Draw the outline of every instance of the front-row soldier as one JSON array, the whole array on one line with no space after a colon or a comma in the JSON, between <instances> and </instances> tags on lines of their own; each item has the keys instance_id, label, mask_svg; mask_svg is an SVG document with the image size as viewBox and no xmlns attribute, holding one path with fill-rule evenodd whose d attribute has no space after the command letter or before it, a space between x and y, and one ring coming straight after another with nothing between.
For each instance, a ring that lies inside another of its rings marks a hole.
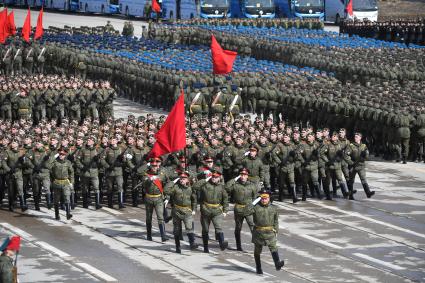
<instances>
[{"instance_id":1,"label":"front-row soldier","mask_svg":"<svg viewBox=\"0 0 425 283\"><path fill-rule=\"evenodd\" d=\"M254 224L252 215L244 216L244 210L246 206L252 203L255 198L258 186L253 182L249 180L249 170L245 168L239 169L239 176L231 180L226 183L226 190L228 194L230 199L235 203L234 209L235 231L234 231L237 249L238 251L242 251L241 238L241 232L243 223L245 218L251 232L253 231Z\"/></svg>"},{"instance_id":2,"label":"front-row soldier","mask_svg":"<svg viewBox=\"0 0 425 283\"><path fill-rule=\"evenodd\" d=\"M68 152L64 149L60 149L57 158L51 163L49 167L51 173L52 181L52 186L54 194L54 202L55 216L56 220L60 220L59 211L59 204L62 198L65 205L67 219L69 220L72 216L70 212L71 210L70 200L74 177L74 171L72 163L67 159Z\"/></svg>"},{"instance_id":3,"label":"front-row soldier","mask_svg":"<svg viewBox=\"0 0 425 283\"><path fill-rule=\"evenodd\" d=\"M152 222L153 210L155 210L159 227L162 243L168 240L165 233L164 216L164 187L167 182L167 178L165 174L161 171L160 166L162 159L158 157L154 157L149 159L148 169L145 173L142 182L142 189L144 197L146 213L147 239L148 240L152 241Z\"/></svg>"},{"instance_id":4,"label":"front-row soldier","mask_svg":"<svg viewBox=\"0 0 425 283\"><path fill-rule=\"evenodd\" d=\"M213 224L215 229L216 237L219 241L220 247L221 250L225 250L228 245L227 241L224 241L224 235L222 229L222 222L228 211L228 196L222 181L222 174L219 168L211 169L211 176L199 181L198 182L195 187L199 192L201 208L201 216L202 234L204 250L205 253L209 253L208 241L209 239L209 228L211 221Z\"/></svg>"},{"instance_id":5,"label":"front-row soldier","mask_svg":"<svg viewBox=\"0 0 425 283\"><path fill-rule=\"evenodd\" d=\"M180 171L178 177L178 178L168 183L165 189L165 194L172 205L173 231L177 253L181 253L180 240L180 236L182 233L182 221L184 224L189 241L191 249L195 249L199 246L195 242L195 236L193 226L193 217L196 213L197 199L196 192L192 189L189 178L190 177L189 173L185 171Z\"/></svg>"},{"instance_id":6,"label":"front-row soldier","mask_svg":"<svg viewBox=\"0 0 425 283\"><path fill-rule=\"evenodd\" d=\"M279 226L278 213L275 207L270 202L270 198L271 192L266 190L262 190L259 197L251 204L245 207L244 214L246 216L252 215L254 223L254 227L252 235L252 241L255 246L254 251L254 255L256 266L256 270L257 274L263 274L260 256L264 245L268 247L272 255L276 270L280 270L284 265L284 261L280 260L277 248L277 237Z\"/></svg>"}]
</instances>

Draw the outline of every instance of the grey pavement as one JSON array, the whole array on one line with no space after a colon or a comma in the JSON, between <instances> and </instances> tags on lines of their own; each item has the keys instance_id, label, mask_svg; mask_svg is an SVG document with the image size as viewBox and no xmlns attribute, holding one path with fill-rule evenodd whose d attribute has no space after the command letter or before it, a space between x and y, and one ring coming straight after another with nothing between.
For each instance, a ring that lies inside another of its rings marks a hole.
<instances>
[{"instance_id":1,"label":"grey pavement","mask_svg":"<svg viewBox=\"0 0 425 283\"><path fill-rule=\"evenodd\" d=\"M230 248L222 253L215 241L211 241L211 254L204 254L201 249L190 252L187 242L183 243L183 255L174 253L174 240L161 243L158 229L154 229L154 241L146 241L145 211L143 205L138 208L128 206L122 210L103 208L99 210L76 208L72 220L54 221L54 212L43 207L41 212L32 211L11 213L4 209L0 211L1 234L22 234L24 242L19 263L19 275L22 282L39 282L44 277L45 281L66 282L91 282L96 280L124 282L228 282L239 280L246 282L257 282L265 280L271 282L423 282L425 278L425 197L425 165L416 163L400 164L372 160L368 164L368 179L376 194L371 200L366 198L359 183L354 184L358 191L355 202L339 198L332 201L310 200L293 205L290 201L274 202L280 214L279 250L286 263L282 271L275 271L270 253L265 249L262 257L265 276L256 276L254 268L253 250L249 229L244 225L242 237L244 252L236 252L233 233L234 225L232 212L225 218L224 231ZM200 234L199 211L195 218L195 228L198 243L201 243ZM76 263L84 263L96 269L90 273L82 267ZM167 232L171 239L172 224L167 224ZM62 220L66 215L62 212Z\"/></svg>"}]
</instances>

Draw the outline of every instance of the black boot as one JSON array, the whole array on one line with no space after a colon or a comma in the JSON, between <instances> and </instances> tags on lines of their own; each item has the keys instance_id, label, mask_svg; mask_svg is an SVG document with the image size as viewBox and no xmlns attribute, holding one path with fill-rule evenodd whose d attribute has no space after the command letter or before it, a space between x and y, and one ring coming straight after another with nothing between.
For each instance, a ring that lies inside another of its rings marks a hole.
<instances>
[{"instance_id":1,"label":"black boot","mask_svg":"<svg viewBox=\"0 0 425 283\"><path fill-rule=\"evenodd\" d=\"M59 209L59 205L57 204L54 205L55 214L55 218L56 220L60 220Z\"/></svg>"},{"instance_id":2,"label":"black boot","mask_svg":"<svg viewBox=\"0 0 425 283\"><path fill-rule=\"evenodd\" d=\"M46 205L49 210L52 208L51 195L50 193L47 193L45 197L46 199Z\"/></svg>"},{"instance_id":3,"label":"black boot","mask_svg":"<svg viewBox=\"0 0 425 283\"><path fill-rule=\"evenodd\" d=\"M348 190L349 190L348 194L348 198L351 200L355 200L354 198L354 194L358 191L353 189L354 184L350 183L349 184Z\"/></svg>"},{"instance_id":4,"label":"black boot","mask_svg":"<svg viewBox=\"0 0 425 283\"><path fill-rule=\"evenodd\" d=\"M134 207L138 207L139 203L139 192L137 191L133 191L132 194L132 206Z\"/></svg>"},{"instance_id":5,"label":"black boot","mask_svg":"<svg viewBox=\"0 0 425 283\"><path fill-rule=\"evenodd\" d=\"M14 211L14 201L15 203L14 199L10 193L8 196L9 211L12 212Z\"/></svg>"},{"instance_id":6,"label":"black boot","mask_svg":"<svg viewBox=\"0 0 425 283\"><path fill-rule=\"evenodd\" d=\"M311 198L317 197L316 196L315 186L313 185L309 185L310 195Z\"/></svg>"},{"instance_id":7,"label":"black boot","mask_svg":"<svg viewBox=\"0 0 425 283\"><path fill-rule=\"evenodd\" d=\"M65 205L66 211L66 216L67 220L71 219L73 215L71 213L71 207L70 203L66 203Z\"/></svg>"},{"instance_id":8,"label":"black boot","mask_svg":"<svg viewBox=\"0 0 425 283\"><path fill-rule=\"evenodd\" d=\"M204 249L204 253L209 253L208 240L209 236L208 238L208 234L202 234L203 244Z\"/></svg>"},{"instance_id":9,"label":"black boot","mask_svg":"<svg viewBox=\"0 0 425 283\"><path fill-rule=\"evenodd\" d=\"M313 187L318 199L321 199L319 200L323 199L323 198L319 184L314 184Z\"/></svg>"},{"instance_id":10,"label":"black boot","mask_svg":"<svg viewBox=\"0 0 425 283\"><path fill-rule=\"evenodd\" d=\"M403 164L407 164L406 159L406 157L404 155L402 159L403 160Z\"/></svg>"},{"instance_id":11,"label":"black boot","mask_svg":"<svg viewBox=\"0 0 425 283\"><path fill-rule=\"evenodd\" d=\"M284 194L283 189L281 186L278 191L279 191L279 197L278 198L281 203L284 199Z\"/></svg>"},{"instance_id":12,"label":"black boot","mask_svg":"<svg viewBox=\"0 0 425 283\"><path fill-rule=\"evenodd\" d=\"M162 242L168 241L168 237L166 236L165 229L165 225L163 224L159 224L159 228Z\"/></svg>"},{"instance_id":13,"label":"black boot","mask_svg":"<svg viewBox=\"0 0 425 283\"><path fill-rule=\"evenodd\" d=\"M237 249L237 251L243 251L241 244L241 236L240 231L235 231L235 237Z\"/></svg>"},{"instance_id":14,"label":"black boot","mask_svg":"<svg viewBox=\"0 0 425 283\"><path fill-rule=\"evenodd\" d=\"M172 216L170 215L169 214L169 213L165 205L164 206L163 214L164 222L166 223L170 223L168 222L172 220Z\"/></svg>"},{"instance_id":15,"label":"black boot","mask_svg":"<svg viewBox=\"0 0 425 283\"><path fill-rule=\"evenodd\" d=\"M324 194L325 194L326 200L332 200L331 194L330 191L328 184L324 181L322 181Z\"/></svg>"},{"instance_id":16,"label":"black boot","mask_svg":"<svg viewBox=\"0 0 425 283\"><path fill-rule=\"evenodd\" d=\"M228 242L224 240L224 236L223 232L219 232L221 233L217 233L219 238L219 242L220 248L223 252L228 246Z\"/></svg>"},{"instance_id":17,"label":"black boot","mask_svg":"<svg viewBox=\"0 0 425 283\"><path fill-rule=\"evenodd\" d=\"M181 253L180 239L181 238L177 235L174 236L176 248L176 253L182 254Z\"/></svg>"},{"instance_id":18,"label":"black boot","mask_svg":"<svg viewBox=\"0 0 425 283\"><path fill-rule=\"evenodd\" d=\"M123 200L123 192L119 192L118 195L119 209L121 209L125 208Z\"/></svg>"},{"instance_id":19,"label":"black boot","mask_svg":"<svg viewBox=\"0 0 425 283\"><path fill-rule=\"evenodd\" d=\"M34 201L35 209L36 211L40 211L40 196L38 195L34 195Z\"/></svg>"},{"instance_id":20,"label":"black boot","mask_svg":"<svg viewBox=\"0 0 425 283\"><path fill-rule=\"evenodd\" d=\"M291 185L290 188L292 196L293 202L294 203L296 203L300 200L297 197L297 193L294 185Z\"/></svg>"},{"instance_id":21,"label":"black boot","mask_svg":"<svg viewBox=\"0 0 425 283\"><path fill-rule=\"evenodd\" d=\"M303 186L302 189L302 201L306 201L307 197L307 190L306 186Z\"/></svg>"},{"instance_id":22,"label":"black boot","mask_svg":"<svg viewBox=\"0 0 425 283\"><path fill-rule=\"evenodd\" d=\"M281 270L281 269L284 265L284 260L280 261L278 252L276 251L271 253L274 261L276 270Z\"/></svg>"},{"instance_id":23,"label":"black boot","mask_svg":"<svg viewBox=\"0 0 425 283\"><path fill-rule=\"evenodd\" d=\"M100 203L100 193L98 192L96 193L95 194L95 206L96 210L99 209L103 208L102 207Z\"/></svg>"},{"instance_id":24,"label":"black boot","mask_svg":"<svg viewBox=\"0 0 425 283\"><path fill-rule=\"evenodd\" d=\"M195 242L195 237L194 233L189 233L188 236L190 245L190 249L192 250L196 250L197 249L199 245L196 243Z\"/></svg>"},{"instance_id":25,"label":"black boot","mask_svg":"<svg viewBox=\"0 0 425 283\"><path fill-rule=\"evenodd\" d=\"M260 255L256 255L256 254L254 255L256 266L256 273L259 274L263 274L262 268L261 265L261 260Z\"/></svg>"},{"instance_id":26,"label":"black boot","mask_svg":"<svg viewBox=\"0 0 425 283\"><path fill-rule=\"evenodd\" d=\"M375 191L370 191L369 185L366 183L362 183L364 190L367 196L367 198L371 198L375 193Z\"/></svg>"},{"instance_id":27,"label":"black boot","mask_svg":"<svg viewBox=\"0 0 425 283\"><path fill-rule=\"evenodd\" d=\"M152 241L152 224L147 224L147 240Z\"/></svg>"},{"instance_id":28,"label":"black boot","mask_svg":"<svg viewBox=\"0 0 425 283\"><path fill-rule=\"evenodd\" d=\"M345 199L347 197L348 193L347 194L347 189L344 182L340 182L339 185L342 193Z\"/></svg>"},{"instance_id":29,"label":"black boot","mask_svg":"<svg viewBox=\"0 0 425 283\"><path fill-rule=\"evenodd\" d=\"M88 208L88 193L84 193L82 194L83 200L83 208L89 209Z\"/></svg>"},{"instance_id":30,"label":"black boot","mask_svg":"<svg viewBox=\"0 0 425 283\"><path fill-rule=\"evenodd\" d=\"M25 212L27 209L26 202L24 196L19 196L20 207L22 212Z\"/></svg>"},{"instance_id":31,"label":"black boot","mask_svg":"<svg viewBox=\"0 0 425 283\"><path fill-rule=\"evenodd\" d=\"M113 208L112 193L108 193L108 208Z\"/></svg>"},{"instance_id":32,"label":"black boot","mask_svg":"<svg viewBox=\"0 0 425 283\"><path fill-rule=\"evenodd\" d=\"M71 193L70 200L70 207L72 210L75 209L75 193Z\"/></svg>"}]
</instances>

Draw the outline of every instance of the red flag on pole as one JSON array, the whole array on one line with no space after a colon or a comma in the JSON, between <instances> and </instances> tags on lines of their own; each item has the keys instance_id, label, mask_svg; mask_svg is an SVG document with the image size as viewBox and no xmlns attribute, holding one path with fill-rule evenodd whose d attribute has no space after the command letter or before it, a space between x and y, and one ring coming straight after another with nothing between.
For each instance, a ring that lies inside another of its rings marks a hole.
<instances>
[{"instance_id":1,"label":"red flag on pole","mask_svg":"<svg viewBox=\"0 0 425 283\"><path fill-rule=\"evenodd\" d=\"M156 13L160 13L161 9L160 5L158 4L157 0L152 0L152 10Z\"/></svg>"},{"instance_id":2,"label":"red flag on pole","mask_svg":"<svg viewBox=\"0 0 425 283\"><path fill-rule=\"evenodd\" d=\"M236 58L237 54L237 52L222 49L222 48L219 44L213 34L211 37L211 48L213 67L213 74L227 74L231 72L233 67L233 64Z\"/></svg>"},{"instance_id":3,"label":"red flag on pole","mask_svg":"<svg viewBox=\"0 0 425 283\"><path fill-rule=\"evenodd\" d=\"M42 7L39 13L37 21L37 24L34 36L34 40L36 40L42 37L43 33L43 7Z\"/></svg>"},{"instance_id":4,"label":"red flag on pole","mask_svg":"<svg viewBox=\"0 0 425 283\"><path fill-rule=\"evenodd\" d=\"M0 12L0 43L4 44L8 36L8 26L7 13L7 9L4 9L4 10Z\"/></svg>"},{"instance_id":5,"label":"red flag on pole","mask_svg":"<svg viewBox=\"0 0 425 283\"><path fill-rule=\"evenodd\" d=\"M7 32L11 35L16 35L16 27L14 19L14 11L12 11L8 16L8 29L10 30Z\"/></svg>"},{"instance_id":6,"label":"red flag on pole","mask_svg":"<svg viewBox=\"0 0 425 283\"><path fill-rule=\"evenodd\" d=\"M349 16L353 16L353 5L352 0L349 0L348 5L347 3L346 11Z\"/></svg>"},{"instance_id":7,"label":"red flag on pole","mask_svg":"<svg viewBox=\"0 0 425 283\"><path fill-rule=\"evenodd\" d=\"M22 37L25 41L29 43L30 42L31 24L31 18L30 9L28 9L27 15L23 26L22 29Z\"/></svg>"},{"instance_id":8,"label":"red flag on pole","mask_svg":"<svg viewBox=\"0 0 425 283\"><path fill-rule=\"evenodd\" d=\"M166 120L160 129L155 135L156 142L153 147L148 156L149 157L158 157L168 153L178 151L185 148L186 144L186 133L185 120L184 97L184 93L181 89L181 94L173 107Z\"/></svg>"}]
</instances>

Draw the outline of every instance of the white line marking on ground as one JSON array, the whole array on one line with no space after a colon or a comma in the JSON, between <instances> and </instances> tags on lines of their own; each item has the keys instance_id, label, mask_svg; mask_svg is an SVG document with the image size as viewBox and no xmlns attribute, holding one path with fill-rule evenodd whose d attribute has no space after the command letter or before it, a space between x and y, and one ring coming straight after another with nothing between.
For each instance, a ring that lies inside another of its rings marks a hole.
<instances>
[{"instance_id":1,"label":"white line marking on ground","mask_svg":"<svg viewBox=\"0 0 425 283\"><path fill-rule=\"evenodd\" d=\"M248 265L235 259L227 259L225 260L235 265L240 267L251 271L255 273L256 273L256 269L251 266ZM268 277L275 277L274 275L264 272L264 276L265 275Z\"/></svg>"},{"instance_id":2,"label":"white line marking on ground","mask_svg":"<svg viewBox=\"0 0 425 283\"><path fill-rule=\"evenodd\" d=\"M406 269L397 265L380 260L369 256L361 253L354 253L355 256L362 258L367 260L381 265L384 266L388 267L395 270L402 270Z\"/></svg>"},{"instance_id":3,"label":"white line marking on ground","mask_svg":"<svg viewBox=\"0 0 425 283\"><path fill-rule=\"evenodd\" d=\"M58 249L45 242L41 241L36 241L35 244L41 247L46 250L51 252L57 255L62 258L69 257L71 256L69 254Z\"/></svg>"},{"instance_id":4,"label":"white line marking on ground","mask_svg":"<svg viewBox=\"0 0 425 283\"><path fill-rule=\"evenodd\" d=\"M425 238L425 235L423 234L418 233L414 231L404 228L388 223L378 220L374 219L370 217L364 216L356 212L350 212L342 210L338 208L326 205L323 204L317 201L311 200L309 200L310 203L332 210L351 216L357 217L374 223L389 227L390 228L410 234L414 235L418 237Z\"/></svg>"},{"instance_id":5,"label":"white line marking on ground","mask_svg":"<svg viewBox=\"0 0 425 283\"><path fill-rule=\"evenodd\" d=\"M339 246L328 242L317 238L312 237L312 236L305 234L301 235L300 236L304 238L320 244L330 247L334 249L341 249L343 248Z\"/></svg>"},{"instance_id":6,"label":"white line marking on ground","mask_svg":"<svg viewBox=\"0 0 425 283\"><path fill-rule=\"evenodd\" d=\"M76 265L85 270L92 275L98 278L100 278L106 282L118 282L118 280L105 273L90 265L86 263L81 262L77 262Z\"/></svg>"},{"instance_id":7,"label":"white line marking on ground","mask_svg":"<svg viewBox=\"0 0 425 283\"><path fill-rule=\"evenodd\" d=\"M115 215L120 215L123 213L116 210L106 207L101 208L106 211Z\"/></svg>"},{"instance_id":8,"label":"white line marking on ground","mask_svg":"<svg viewBox=\"0 0 425 283\"><path fill-rule=\"evenodd\" d=\"M11 231L16 234L22 237L23 238L31 240L33 237L32 235L16 227L8 223L0 223L0 225Z\"/></svg>"}]
</instances>

